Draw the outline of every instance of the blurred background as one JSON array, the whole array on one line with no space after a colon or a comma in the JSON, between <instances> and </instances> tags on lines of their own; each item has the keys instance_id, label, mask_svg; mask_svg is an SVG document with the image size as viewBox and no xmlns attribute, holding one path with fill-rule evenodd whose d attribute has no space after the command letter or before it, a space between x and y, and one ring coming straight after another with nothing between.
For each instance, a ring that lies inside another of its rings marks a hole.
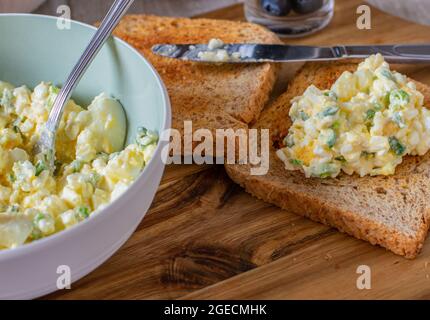
<instances>
[{"instance_id":1,"label":"blurred background","mask_svg":"<svg viewBox=\"0 0 430 320\"><path fill-rule=\"evenodd\" d=\"M46 14L56 14L56 8L60 5L65 4L70 6L72 10L72 18L83 22L92 23L101 19L106 12L113 0L0 0L0 12L30 12ZM136 0L131 10L132 13L146 13L171 16L193 16L245 1L243 0ZM423 24L430 25L430 0L367 0L368 3L386 12L411 21ZM335 0L338 1L349 1L347 0Z\"/></svg>"},{"instance_id":2,"label":"blurred background","mask_svg":"<svg viewBox=\"0 0 430 320\"><path fill-rule=\"evenodd\" d=\"M92 23L99 20L105 15L113 0L0 0L0 12L30 12L46 14L55 14L58 6L63 4L70 6L72 13L72 18L81 21L88 23ZM238 3L240 0L135 0L135 2L130 10L131 13L142 13L171 16L192 16L200 14Z\"/></svg>"}]
</instances>

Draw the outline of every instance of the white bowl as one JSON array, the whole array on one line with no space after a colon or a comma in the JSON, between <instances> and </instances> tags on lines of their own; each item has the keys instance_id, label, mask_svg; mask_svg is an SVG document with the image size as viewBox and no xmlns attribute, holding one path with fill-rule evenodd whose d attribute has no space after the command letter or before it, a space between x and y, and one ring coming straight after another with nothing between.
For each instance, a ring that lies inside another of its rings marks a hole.
<instances>
[{"instance_id":1,"label":"white bowl","mask_svg":"<svg viewBox=\"0 0 430 320\"><path fill-rule=\"evenodd\" d=\"M38 297L57 290L57 281L62 274L57 273L58 268L64 265L70 268L72 282L76 281L96 268L112 255L130 236L141 221L152 202L164 170L162 151L167 145L167 141L161 140L152 159L138 178L125 193L98 214L71 228L46 238L13 249L0 251L0 299L24 299ZM52 81L60 85L96 29L74 21L71 30L56 30L56 18L34 15L0 15L0 36L9 43L5 46L0 45L0 77L13 83L34 86L37 81ZM133 48L119 39L114 39L105 45L81 81L75 92L78 101L86 102L104 89L120 99L126 111L129 125L128 142L132 141L136 124L139 123L162 134L171 125L171 113L168 95L160 77L152 66ZM17 50L24 45L28 47L27 53ZM15 30L8 34L4 29Z\"/></svg>"}]
</instances>

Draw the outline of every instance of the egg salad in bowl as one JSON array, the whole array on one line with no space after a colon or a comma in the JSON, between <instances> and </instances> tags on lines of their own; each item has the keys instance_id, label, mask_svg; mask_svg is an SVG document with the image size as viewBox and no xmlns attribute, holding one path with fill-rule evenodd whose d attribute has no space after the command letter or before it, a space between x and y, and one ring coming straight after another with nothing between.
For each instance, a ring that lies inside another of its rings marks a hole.
<instances>
[{"instance_id":1,"label":"egg salad in bowl","mask_svg":"<svg viewBox=\"0 0 430 320\"><path fill-rule=\"evenodd\" d=\"M330 90L321 90L313 86L308 87L302 96L294 98L289 113L292 123L287 136L284 138L282 148L277 151L277 155L285 164L287 170L302 170L306 177L333 178L343 172L350 175L355 173L362 177L366 175L389 175L393 174L405 155L423 155L430 149L430 111L424 107L424 97L416 88L415 84L398 72L392 71L381 55L377 54L369 57L359 65L355 72L344 72L333 85Z\"/></svg>"},{"instance_id":2,"label":"egg salad in bowl","mask_svg":"<svg viewBox=\"0 0 430 320\"><path fill-rule=\"evenodd\" d=\"M0 81L0 249L13 248L55 233L70 227L98 212L122 194L137 177L151 158L158 141L158 134L140 127L135 142L123 149L126 133L126 119L122 107L118 101L103 93L96 97L86 110L71 100L67 103L56 137L56 153L55 168L50 168L46 153L33 155L33 148L43 129L59 89L51 84L42 82L32 91L25 86L15 87L8 83Z\"/></svg>"}]
</instances>

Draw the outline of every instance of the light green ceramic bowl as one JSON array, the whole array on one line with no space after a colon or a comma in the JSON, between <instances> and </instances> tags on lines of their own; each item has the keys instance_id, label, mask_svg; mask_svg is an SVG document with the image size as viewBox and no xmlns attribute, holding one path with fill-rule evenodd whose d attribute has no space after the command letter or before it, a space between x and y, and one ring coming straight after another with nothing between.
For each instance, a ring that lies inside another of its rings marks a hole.
<instances>
[{"instance_id":1,"label":"light green ceramic bowl","mask_svg":"<svg viewBox=\"0 0 430 320\"><path fill-rule=\"evenodd\" d=\"M10 250L0 251L0 298L33 298L57 289L58 267L65 266L70 268L72 282L76 281L98 266L117 250L127 239L140 222L152 202L163 172L162 150L167 146L167 142L160 141L152 159L141 175L124 194L102 211L76 226L47 238ZM32 88L41 81L51 81L55 84L61 86L95 32L95 28L78 22L72 22L70 29L62 30L57 27L57 19L53 17L34 15L0 14L0 80L11 82L15 85L26 85ZM171 117L169 101L164 85L154 68L133 48L119 39L111 39L105 45L85 74L72 96L81 106L87 106L95 96L104 91L119 99L126 112L128 123L127 143L131 142L139 125L161 133L170 127Z\"/></svg>"},{"instance_id":2,"label":"light green ceramic bowl","mask_svg":"<svg viewBox=\"0 0 430 320\"><path fill-rule=\"evenodd\" d=\"M69 30L60 30L57 26L57 18L37 15L0 15L0 79L18 85L25 84L30 87L34 87L41 81L51 81L56 85L62 85L65 80L95 32L95 28L74 21ZM86 107L96 95L102 92L108 93L119 99L127 111L128 129L128 142L133 138L137 127L142 125L148 128L157 130L163 126L167 114L163 107L166 103L166 97L162 93L164 89L158 76L150 64L139 54L126 43L117 39L111 39L99 53L83 77L75 91L72 97L79 103Z\"/></svg>"}]
</instances>

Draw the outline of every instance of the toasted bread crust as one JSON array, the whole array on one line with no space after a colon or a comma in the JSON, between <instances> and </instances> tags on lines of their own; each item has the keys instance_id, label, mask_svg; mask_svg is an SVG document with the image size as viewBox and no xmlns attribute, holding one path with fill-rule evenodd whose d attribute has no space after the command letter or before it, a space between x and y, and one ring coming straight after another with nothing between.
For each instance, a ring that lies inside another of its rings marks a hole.
<instances>
[{"instance_id":1,"label":"toasted bread crust","mask_svg":"<svg viewBox=\"0 0 430 320\"><path fill-rule=\"evenodd\" d=\"M276 156L274 147L270 154L270 171L264 176L250 176L250 165L226 165L227 174L248 192L262 200L276 205L288 211L334 227L357 238L379 245L407 258L415 258L423 246L430 224L430 208L426 199L430 185L430 154L420 157L405 157L403 163L398 167L394 176L363 177L342 175L335 179L305 178L301 172L285 170L283 162ZM329 88L342 72L355 70L357 65L349 63L308 63L298 73L286 92L263 111L254 128L269 128L273 139L287 131L290 125L288 113L291 99L295 96L301 95L308 85L313 84L322 89ZM430 105L430 87L416 81L417 88L425 95L426 105Z\"/></svg>"},{"instance_id":2,"label":"toasted bread crust","mask_svg":"<svg viewBox=\"0 0 430 320\"><path fill-rule=\"evenodd\" d=\"M421 213L423 219L420 228L416 231L414 235L406 234L394 228L390 228L371 218L362 215L358 212L340 209L315 195L312 195L295 190L294 187L283 185L280 181L274 182L271 176L250 176L248 170L243 167L239 169L239 165L226 165L226 169L227 173L231 179L240 185L249 193L259 199L275 205L292 213L309 218L314 221L336 228L340 231L369 242L374 245L379 245L388 249L397 254L409 259L415 258L420 251L426 238L429 227L429 219L423 217L428 217L430 214L429 208ZM271 162L281 166L275 170L271 168L269 174L276 171L285 170L282 163L278 160L276 155L272 152L271 157ZM299 185L304 177L296 176L296 183ZM342 191L348 193L348 189Z\"/></svg>"},{"instance_id":3,"label":"toasted bread crust","mask_svg":"<svg viewBox=\"0 0 430 320\"><path fill-rule=\"evenodd\" d=\"M150 61L160 74L167 88L171 100L173 117L172 127L183 132L184 121L192 120L194 130L202 128L211 130L214 135L216 129L238 128L247 128L247 124L257 119L268 100L276 80L277 67L272 64L261 64L239 65L226 64L222 66L218 65L206 64L170 59L153 54L151 49L154 44L161 43L206 43L212 38L219 38L227 43L253 42L266 43L280 43L279 39L275 34L260 26L248 23L223 20L176 18L141 15L128 15L122 20L115 31L115 35L125 40L135 47Z\"/></svg>"}]
</instances>

